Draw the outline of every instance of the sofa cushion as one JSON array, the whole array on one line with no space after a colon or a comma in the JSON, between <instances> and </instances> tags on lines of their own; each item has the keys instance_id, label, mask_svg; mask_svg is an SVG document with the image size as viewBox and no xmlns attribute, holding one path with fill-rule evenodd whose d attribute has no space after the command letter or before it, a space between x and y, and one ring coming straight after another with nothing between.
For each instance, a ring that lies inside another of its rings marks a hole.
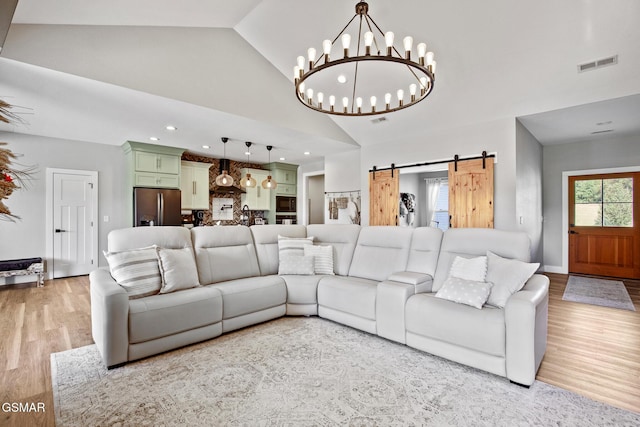
<instances>
[{"instance_id":1,"label":"sofa cushion","mask_svg":"<svg viewBox=\"0 0 640 427\"><path fill-rule=\"evenodd\" d=\"M278 235L290 237L307 237L307 231L305 225L288 225L271 224L267 225L260 225L249 227L252 234L259 265L260 274L264 276L269 275L277 274L279 265L278 246Z\"/></svg>"},{"instance_id":2,"label":"sofa cushion","mask_svg":"<svg viewBox=\"0 0 640 427\"><path fill-rule=\"evenodd\" d=\"M427 274L433 278L435 274L437 263L439 253L443 235L442 230L434 227L420 227L415 229L412 234L409 256L406 269L408 271Z\"/></svg>"},{"instance_id":3,"label":"sofa cushion","mask_svg":"<svg viewBox=\"0 0 640 427\"><path fill-rule=\"evenodd\" d=\"M488 266L486 281L493 284L487 303L499 307L504 307L509 297L523 287L528 279L536 272L539 267L540 263L527 263L517 260L507 259L499 256L489 251L487 252Z\"/></svg>"},{"instance_id":4,"label":"sofa cushion","mask_svg":"<svg viewBox=\"0 0 640 427\"><path fill-rule=\"evenodd\" d=\"M362 227L358 240L349 272L349 276L357 277L379 281L384 281L393 273L406 270L409 251L413 229L387 226Z\"/></svg>"},{"instance_id":5,"label":"sofa cushion","mask_svg":"<svg viewBox=\"0 0 640 427\"><path fill-rule=\"evenodd\" d=\"M171 335L220 322L222 318L222 296L218 290L204 287L199 287L168 294L156 295L129 301L129 343L139 343Z\"/></svg>"},{"instance_id":6,"label":"sofa cushion","mask_svg":"<svg viewBox=\"0 0 640 427\"><path fill-rule=\"evenodd\" d=\"M334 273L344 276L348 275L353 256L354 250L361 230L361 226L356 224L316 224L307 226L307 234L315 237L314 243L318 245L331 245L333 248Z\"/></svg>"},{"instance_id":7,"label":"sofa cushion","mask_svg":"<svg viewBox=\"0 0 640 427\"><path fill-rule=\"evenodd\" d=\"M456 256L453 261L449 271L449 278L458 278L470 281L483 282L485 281L487 270L487 257L485 256L467 258L460 256Z\"/></svg>"},{"instance_id":8,"label":"sofa cushion","mask_svg":"<svg viewBox=\"0 0 640 427\"><path fill-rule=\"evenodd\" d=\"M260 271L251 233L248 227L242 226L233 227L227 226L215 226L213 227L194 227L191 231L195 253L200 283L204 285L260 275Z\"/></svg>"},{"instance_id":9,"label":"sofa cushion","mask_svg":"<svg viewBox=\"0 0 640 427\"><path fill-rule=\"evenodd\" d=\"M192 247L190 231L187 228L179 226L164 226L160 227L132 227L110 231L108 235L108 252L116 252L146 247L156 245L160 247L175 249L188 247Z\"/></svg>"},{"instance_id":10,"label":"sofa cushion","mask_svg":"<svg viewBox=\"0 0 640 427\"><path fill-rule=\"evenodd\" d=\"M480 310L487 300L492 286L490 283L463 279L456 277L449 277L435 295L436 298L441 298L446 300L471 306Z\"/></svg>"},{"instance_id":11,"label":"sofa cushion","mask_svg":"<svg viewBox=\"0 0 640 427\"><path fill-rule=\"evenodd\" d=\"M282 305L286 303L287 295L286 287L283 279L276 275L262 276L233 280L207 286L219 290L222 295L224 311L223 315L223 319L228 319L247 314Z\"/></svg>"},{"instance_id":12,"label":"sofa cushion","mask_svg":"<svg viewBox=\"0 0 640 427\"><path fill-rule=\"evenodd\" d=\"M334 275L333 262L333 246L305 245L304 248L304 252L305 256L312 256L314 259L314 270L315 274Z\"/></svg>"},{"instance_id":13,"label":"sofa cushion","mask_svg":"<svg viewBox=\"0 0 640 427\"><path fill-rule=\"evenodd\" d=\"M317 304L317 290L319 281L325 276L317 275L304 276L302 275L285 275L280 276L285 282L287 289L287 303L292 304Z\"/></svg>"},{"instance_id":14,"label":"sofa cushion","mask_svg":"<svg viewBox=\"0 0 640 427\"><path fill-rule=\"evenodd\" d=\"M405 314L407 331L412 333L492 355L505 357L505 318L503 309L486 306L481 310L465 305L437 298L432 294L421 293L412 296L407 300Z\"/></svg>"},{"instance_id":15,"label":"sofa cushion","mask_svg":"<svg viewBox=\"0 0 640 427\"><path fill-rule=\"evenodd\" d=\"M162 286L162 281L158 263L158 260L155 246L118 252L104 252L104 255L108 262L111 275L116 282L125 289L130 299L139 298L159 293Z\"/></svg>"},{"instance_id":16,"label":"sofa cushion","mask_svg":"<svg viewBox=\"0 0 640 427\"><path fill-rule=\"evenodd\" d=\"M437 291L448 277L451 265L456 256L468 258L480 256L485 256L488 250L503 257L517 259L528 263L530 255L530 243L529 238L525 232L507 231L484 228L451 228L444 233L435 276L434 275L433 292Z\"/></svg>"},{"instance_id":17,"label":"sofa cushion","mask_svg":"<svg viewBox=\"0 0 640 427\"><path fill-rule=\"evenodd\" d=\"M278 275L314 275L314 256L294 255L289 255L281 258L279 262L279 266Z\"/></svg>"},{"instance_id":18,"label":"sofa cushion","mask_svg":"<svg viewBox=\"0 0 640 427\"><path fill-rule=\"evenodd\" d=\"M362 278L338 276L323 276L318 285L318 305L330 308L371 320L375 320L377 281Z\"/></svg>"},{"instance_id":19,"label":"sofa cushion","mask_svg":"<svg viewBox=\"0 0 640 427\"><path fill-rule=\"evenodd\" d=\"M167 293L199 286L198 276L195 262L191 248L173 249L160 248L156 247L157 255L162 278L162 287L159 293Z\"/></svg>"}]
</instances>

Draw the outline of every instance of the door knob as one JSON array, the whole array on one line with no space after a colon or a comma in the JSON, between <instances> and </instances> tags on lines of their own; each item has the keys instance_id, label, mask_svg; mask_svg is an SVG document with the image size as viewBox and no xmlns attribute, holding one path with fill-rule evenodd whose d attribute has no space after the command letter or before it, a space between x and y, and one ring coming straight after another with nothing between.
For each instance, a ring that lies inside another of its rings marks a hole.
<instances>
[{"instance_id":1,"label":"door knob","mask_svg":"<svg viewBox=\"0 0 640 427\"><path fill-rule=\"evenodd\" d=\"M569 233L572 234L579 234L579 233L573 230L570 230Z\"/></svg>"}]
</instances>

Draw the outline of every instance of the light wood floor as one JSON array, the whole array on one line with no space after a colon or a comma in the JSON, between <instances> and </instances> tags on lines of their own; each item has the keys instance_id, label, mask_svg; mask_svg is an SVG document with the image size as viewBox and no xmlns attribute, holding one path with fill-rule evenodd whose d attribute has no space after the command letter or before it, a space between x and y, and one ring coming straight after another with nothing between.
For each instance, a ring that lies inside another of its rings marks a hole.
<instances>
[{"instance_id":1,"label":"light wood floor","mask_svg":"<svg viewBox=\"0 0 640 427\"><path fill-rule=\"evenodd\" d=\"M54 426L54 413L49 354L91 344L90 307L87 276L47 281L44 288L37 288L30 284L0 287L0 403L23 402L32 403L45 402L45 413L18 414L0 411L0 426ZM540 380L622 408L640 412L640 281L624 281L638 312L633 312L562 301L567 275L548 274L551 280L549 314L548 348L538 375Z\"/></svg>"}]
</instances>

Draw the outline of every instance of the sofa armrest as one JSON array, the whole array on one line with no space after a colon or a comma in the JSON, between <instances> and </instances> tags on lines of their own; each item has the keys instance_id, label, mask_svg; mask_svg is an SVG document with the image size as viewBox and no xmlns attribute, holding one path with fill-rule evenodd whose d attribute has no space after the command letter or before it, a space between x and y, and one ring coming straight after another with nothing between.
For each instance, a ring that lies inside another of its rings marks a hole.
<instances>
[{"instance_id":1,"label":"sofa armrest","mask_svg":"<svg viewBox=\"0 0 640 427\"><path fill-rule=\"evenodd\" d=\"M413 286L415 293L431 292L433 282L433 278L431 275L423 273L405 271L393 273L386 279L389 281L397 282Z\"/></svg>"},{"instance_id":2,"label":"sofa armrest","mask_svg":"<svg viewBox=\"0 0 640 427\"><path fill-rule=\"evenodd\" d=\"M532 385L546 349L547 337L548 305L549 278L540 274L534 274L527 282L521 291L517 292L509 298L505 307L506 337L506 371L507 377L514 382L525 385Z\"/></svg>"},{"instance_id":3,"label":"sofa armrest","mask_svg":"<svg viewBox=\"0 0 640 427\"><path fill-rule=\"evenodd\" d=\"M90 279L91 315L93 339L97 346L107 367L113 367L128 361L128 326L129 300L127 292L112 278L107 268L100 268L90 273Z\"/></svg>"}]
</instances>

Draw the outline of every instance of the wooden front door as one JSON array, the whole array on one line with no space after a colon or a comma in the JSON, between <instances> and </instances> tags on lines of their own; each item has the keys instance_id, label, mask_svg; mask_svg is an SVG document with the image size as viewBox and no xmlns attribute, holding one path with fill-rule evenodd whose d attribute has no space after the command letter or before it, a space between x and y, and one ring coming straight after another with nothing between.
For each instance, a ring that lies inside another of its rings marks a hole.
<instances>
[{"instance_id":1,"label":"wooden front door","mask_svg":"<svg viewBox=\"0 0 640 427\"><path fill-rule=\"evenodd\" d=\"M569 177L569 272L594 275L628 278L640 278L640 173L621 173L617 174L604 174Z\"/></svg>"},{"instance_id":2,"label":"wooden front door","mask_svg":"<svg viewBox=\"0 0 640 427\"><path fill-rule=\"evenodd\" d=\"M450 227L458 228L465 227L494 228L493 201L494 166L492 158L484 159L457 161L457 168L455 163L450 163L448 176L449 188L449 205Z\"/></svg>"},{"instance_id":3,"label":"wooden front door","mask_svg":"<svg viewBox=\"0 0 640 427\"><path fill-rule=\"evenodd\" d=\"M369 221L370 225L398 225L399 203L399 174L398 170L381 171L370 172L369 180L370 200L370 208Z\"/></svg>"}]
</instances>

